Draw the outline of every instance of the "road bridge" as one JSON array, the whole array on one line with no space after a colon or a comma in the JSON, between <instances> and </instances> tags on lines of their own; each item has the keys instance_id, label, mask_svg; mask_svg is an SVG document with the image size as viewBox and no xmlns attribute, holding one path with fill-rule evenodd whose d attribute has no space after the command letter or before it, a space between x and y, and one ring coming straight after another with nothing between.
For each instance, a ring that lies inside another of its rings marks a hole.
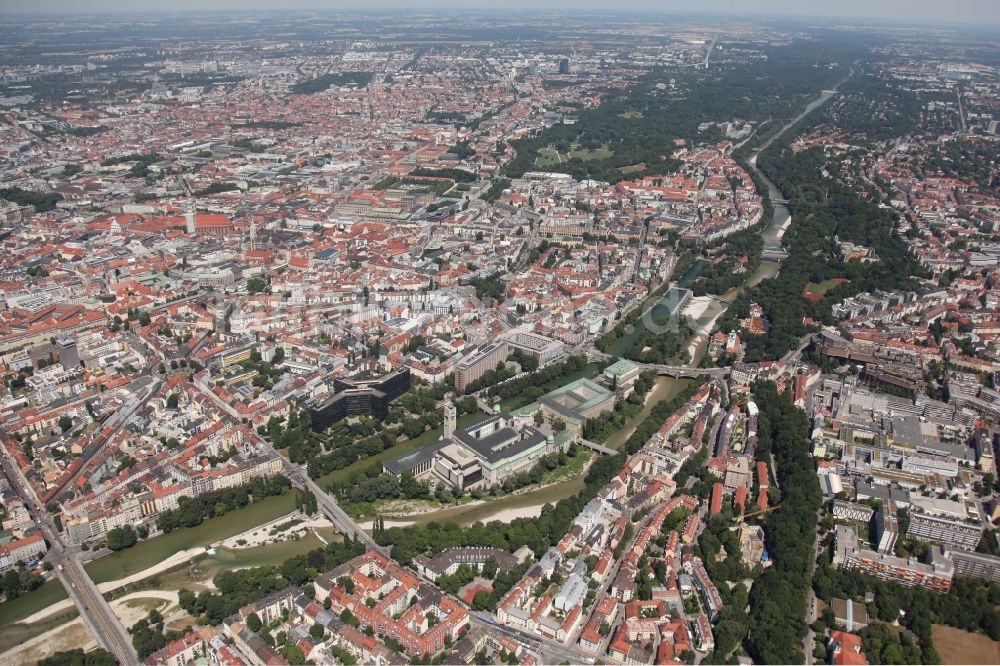
<instances>
[{"instance_id":1,"label":"road bridge","mask_svg":"<svg viewBox=\"0 0 1000 666\"><path fill-rule=\"evenodd\" d=\"M129 635L122 624L87 573L79 560L79 552L66 546L61 536L53 527L47 514L12 456L5 450L0 461L8 478L31 516L38 525L45 539L51 547L45 558L56 567L55 574L99 645L112 654L119 664L129 664L138 663Z\"/></svg>"},{"instance_id":2,"label":"road bridge","mask_svg":"<svg viewBox=\"0 0 1000 666\"><path fill-rule=\"evenodd\" d=\"M607 455L615 455L619 453L619 451L612 449L582 438L579 438L578 443L583 446L594 451Z\"/></svg>"},{"instance_id":3,"label":"road bridge","mask_svg":"<svg viewBox=\"0 0 1000 666\"><path fill-rule=\"evenodd\" d=\"M298 467L286 462L285 467L285 474L297 489L311 492L316 498L318 508L339 532L352 539L362 541L367 548L376 550L389 557L389 549L376 543L374 539L343 510L331 496L322 489Z\"/></svg>"}]
</instances>

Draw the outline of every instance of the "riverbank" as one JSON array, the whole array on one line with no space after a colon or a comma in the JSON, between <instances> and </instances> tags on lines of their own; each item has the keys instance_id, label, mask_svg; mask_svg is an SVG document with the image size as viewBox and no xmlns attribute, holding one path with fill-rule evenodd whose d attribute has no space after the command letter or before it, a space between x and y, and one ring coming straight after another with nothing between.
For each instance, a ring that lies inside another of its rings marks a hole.
<instances>
[{"instance_id":1,"label":"riverbank","mask_svg":"<svg viewBox=\"0 0 1000 666\"><path fill-rule=\"evenodd\" d=\"M687 385L690 380L658 376L655 381L653 388L646 394L642 410L632 418L626 426L610 436L602 445L615 450L621 449L638 426L649 414L655 404L662 401L671 399L682 391Z\"/></svg>"},{"instance_id":2,"label":"riverbank","mask_svg":"<svg viewBox=\"0 0 1000 666\"><path fill-rule=\"evenodd\" d=\"M87 652L97 646L95 639L81 618L77 615L70 620L49 625L43 620L35 620L17 625L13 628L5 627L0 638L0 662L12 664L32 664L57 652L80 648ZM125 627L131 626L147 615L155 607L163 616L166 627L175 628L191 622L191 618L179 606L177 592L153 591L143 591L127 595L110 602L111 608Z\"/></svg>"},{"instance_id":3,"label":"riverbank","mask_svg":"<svg viewBox=\"0 0 1000 666\"><path fill-rule=\"evenodd\" d=\"M294 494L286 493L263 500L207 520L195 527L181 529L142 541L131 548L96 559L86 564L85 569L101 590L105 589L101 584L128 579L134 581L156 574L146 572L158 569L163 572L165 561L181 561L181 554L201 552L215 543L286 515L294 509ZM0 604L0 629L23 622L26 618L68 600L68 595L59 580L50 580L37 589L11 601Z\"/></svg>"},{"instance_id":4,"label":"riverbank","mask_svg":"<svg viewBox=\"0 0 1000 666\"><path fill-rule=\"evenodd\" d=\"M282 541L294 540L306 535L309 531L319 528L332 528L332 523L324 517L320 516L310 517L297 510L273 520L218 542L212 546L235 550L252 548Z\"/></svg>"}]
</instances>

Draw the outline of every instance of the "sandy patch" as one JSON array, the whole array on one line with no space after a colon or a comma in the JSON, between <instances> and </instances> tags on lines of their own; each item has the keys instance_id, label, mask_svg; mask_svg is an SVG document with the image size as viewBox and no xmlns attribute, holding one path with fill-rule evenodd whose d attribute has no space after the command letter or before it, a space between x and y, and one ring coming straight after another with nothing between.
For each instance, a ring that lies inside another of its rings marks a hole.
<instances>
[{"instance_id":1,"label":"sandy patch","mask_svg":"<svg viewBox=\"0 0 1000 666\"><path fill-rule=\"evenodd\" d=\"M120 580L106 582L98 584L98 589L103 593L109 592L131 583L136 582L173 568L188 561L194 557L205 552L205 548L199 547L176 553L159 564ZM74 605L71 599L64 599L25 618L22 623L29 624L72 607ZM134 593L134 595L147 597L161 595L173 595L173 601L176 602L176 593L163 591ZM134 596L131 594L121 599L127 599Z\"/></svg>"},{"instance_id":2,"label":"sandy patch","mask_svg":"<svg viewBox=\"0 0 1000 666\"><path fill-rule=\"evenodd\" d=\"M451 505L445 506L435 505L425 501L419 500L393 500L379 505L378 510L379 515L385 517L412 517L436 512L444 509L451 508ZM463 503L461 506L470 507L483 503L483 500L474 500Z\"/></svg>"},{"instance_id":3,"label":"sandy patch","mask_svg":"<svg viewBox=\"0 0 1000 666\"><path fill-rule=\"evenodd\" d=\"M305 535L310 529L322 527L332 527L331 523L324 517L308 517L298 511L294 511L286 515L264 524L260 525L216 543L212 547L222 547L233 550L251 548L276 542L297 539ZM303 521L272 534L272 530L281 524L296 520Z\"/></svg>"},{"instance_id":4,"label":"sandy patch","mask_svg":"<svg viewBox=\"0 0 1000 666\"><path fill-rule=\"evenodd\" d=\"M509 523L518 518L535 518L540 516L544 504L530 506L511 508L502 510L496 513L483 522L498 521L505 523Z\"/></svg>"},{"instance_id":5,"label":"sandy patch","mask_svg":"<svg viewBox=\"0 0 1000 666\"><path fill-rule=\"evenodd\" d=\"M0 662L5 664L22 665L35 664L40 660L57 652L80 648L87 652L98 645L81 618L72 621L33 638L12 649L0 654Z\"/></svg>"},{"instance_id":6,"label":"sandy patch","mask_svg":"<svg viewBox=\"0 0 1000 666\"><path fill-rule=\"evenodd\" d=\"M706 313L713 302L713 296L700 296L690 298L682 313L695 319L700 319Z\"/></svg>"},{"instance_id":7,"label":"sandy patch","mask_svg":"<svg viewBox=\"0 0 1000 666\"><path fill-rule=\"evenodd\" d=\"M96 643L82 618L78 618L30 639L0 655L0 663L9 664L32 664L57 652L80 648L86 651L96 647ZM144 605L127 603L139 599L152 599L159 602L156 607L163 615L167 623L182 621L188 618L186 613L178 605L178 596L176 592L160 591L142 591L129 594L111 602L111 607L126 629L148 615L148 608ZM37 618L57 612L58 608L69 606L60 603L30 617L22 623L27 624Z\"/></svg>"},{"instance_id":8,"label":"sandy patch","mask_svg":"<svg viewBox=\"0 0 1000 666\"><path fill-rule=\"evenodd\" d=\"M416 521L396 520L386 519L388 520L384 520L384 527L387 529L395 527L408 527L413 525ZM368 520L357 524L364 530L370 532L373 528L373 520Z\"/></svg>"}]
</instances>

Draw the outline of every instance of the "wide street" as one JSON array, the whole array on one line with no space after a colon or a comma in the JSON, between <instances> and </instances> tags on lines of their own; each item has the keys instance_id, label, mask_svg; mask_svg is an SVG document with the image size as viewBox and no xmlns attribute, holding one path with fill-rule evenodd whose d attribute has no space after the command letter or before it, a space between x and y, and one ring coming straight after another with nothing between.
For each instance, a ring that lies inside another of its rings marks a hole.
<instances>
[{"instance_id":1,"label":"wide street","mask_svg":"<svg viewBox=\"0 0 1000 666\"><path fill-rule=\"evenodd\" d=\"M26 480L5 449L1 460L8 478L14 481L18 493L34 519L41 529L50 549L46 559L53 564L55 573L79 611L81 617L92 633L97 643L113 655L122 664L137 663L137 656L133 649L129 635L80 562L79 552L64 543L60 534L53 528L46 513L35 496Z\"/></svg>"}]
</instances>

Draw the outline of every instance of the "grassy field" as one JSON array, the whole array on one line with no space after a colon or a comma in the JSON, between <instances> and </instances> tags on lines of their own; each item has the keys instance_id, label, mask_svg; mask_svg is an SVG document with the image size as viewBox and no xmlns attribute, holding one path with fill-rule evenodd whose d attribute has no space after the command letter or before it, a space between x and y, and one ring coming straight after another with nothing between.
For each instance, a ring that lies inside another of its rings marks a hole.
<instances>
[{"instance_id":1,"label":"grassy field","mask_svg":"<svg viewBox=\"0 0 1000 666\"><path fill-rule=\"evenodd\" d=\"M646 170L646 166L643 162L638 164L621 167L617 170L625 174L634 173L640 173Z\"/></svg>"},{"instance_id":2,"label":"grassy field","mask_svg":"<svg viewBox=\"0 0 1000 666\"><path fill-rule=\"evenodd\" d=\"M932 627L932 634L934 646L941 658L943 664L1000 664L1000 642L993 641L989 637L934 623Z\"/></svg>"},{"instance_id":3,"label":"grassy field","mask_svg":"<svg viewBox=\"0 0 1000 666\"><path fill-rule=\"evenodd\" d=\"M555 149L549 148L539 149L537 158L534 165L541 167L547 167L560 164L564 161L559 153Z\"/></svg>"},{"instance_id":4,"label":"grassy field","mask_svg":"<svg viewBox=\"0 0 1000 666\"><path fill-rule=\"evenodd\" d=\"M808 283L806 286L806 292L816 296L823 297L829 291L846 280L839 278L834 278L818 283Z\"/></svg>"},{"instance_id":5,"label":"grassy field","mask_svg":"<svg viewBox=\"0 0 1000 666\"><path fill-rule=\"evenodd\" d=\"M584 161L608 159L613 156L613 152L605 146L591 150L588 149L576 148L570 151L569 156L571 158L577 158Z\"/></svg>"},{"instance_id":6,"label":"grassy field","mask_svg":"<svg viewBox=\"0 0 1000 666\"><path fill-rule=\"evenodd\" d=\"M567 464L544 473L539 484L540 486L557 482L571 480L581 475L588 466L594 455L601 455L578 445L576 457L567 458Z\"/></svg>"},{"instance_id":7,"label":"grassy field","mask_svg":"<svg viewBox=\"0 0 1000 666\"><path fill-rule=\"evenodd\" d=\"M619 115L619 117L627 119L640 119L644 117L644 113L637 111L628 111Z\"/></svg>"},{"instance_id":8,"label":"grassy field","mask_svg":"<svg viewBox=\"0 0 1000 666\"><path fill-rule=\"evenodd\" d=\"M551 147L544 148L539 150L535 162L535 166L540 167L549 167L558 165L570 159L574 158L586 161L607 159L613 156L613 152L606 145L595 149L586 149L582 148L578 145L573 145L568 154L562 153Z\"/></svg>"}]
</instances>

